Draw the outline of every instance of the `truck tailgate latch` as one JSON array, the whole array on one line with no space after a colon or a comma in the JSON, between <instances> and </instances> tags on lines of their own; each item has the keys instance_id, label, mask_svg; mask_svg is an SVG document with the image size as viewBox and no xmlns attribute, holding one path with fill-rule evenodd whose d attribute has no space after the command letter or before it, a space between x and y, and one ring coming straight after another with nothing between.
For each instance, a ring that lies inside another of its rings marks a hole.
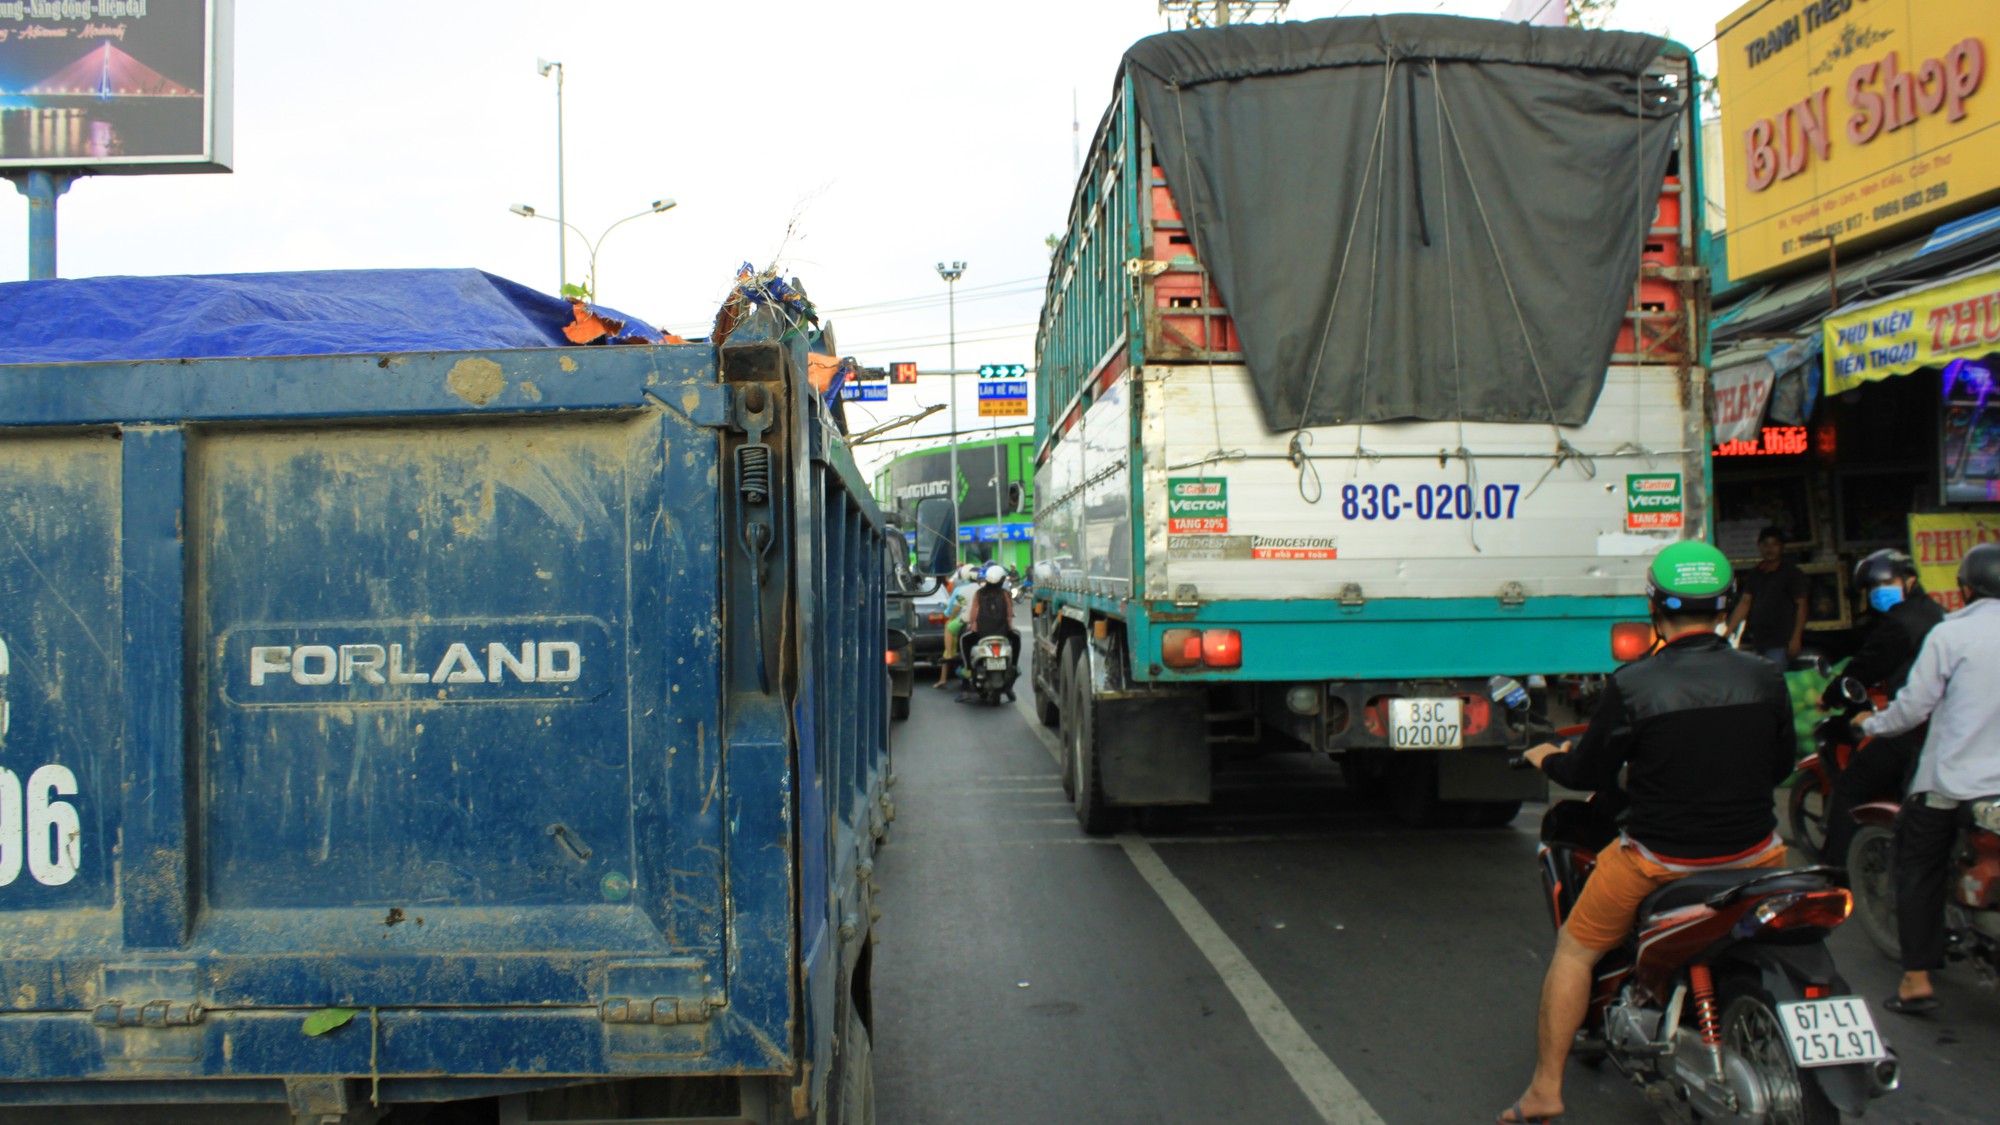
<instances>
[{"instance_id":1,"label":"truck tailgate latch","mask_svg":"<svg viewBox=\"0 0 2000 1125\"><path fill-rule=\"evenodd\" d=\"M1510 581L1503 585L1499 593L1498 598L1500 605L1504 607L1518 607L1524 605L1527 599L1527 594L1522 584L1516 581Z\"/></svg>"},{"instance_id":2,"label":"truck tailgate latch","mask_svg":"<svg viewBox=\"0 0 2000 1125\"><path fill-rule=\"evenodd\" d=\"M1350 582L1343 586L1339 593L1339 603L1343 608L1352 609L1358 609L1365 604L1366 599L1360 584Z\"/></svg>"}]
</instances>

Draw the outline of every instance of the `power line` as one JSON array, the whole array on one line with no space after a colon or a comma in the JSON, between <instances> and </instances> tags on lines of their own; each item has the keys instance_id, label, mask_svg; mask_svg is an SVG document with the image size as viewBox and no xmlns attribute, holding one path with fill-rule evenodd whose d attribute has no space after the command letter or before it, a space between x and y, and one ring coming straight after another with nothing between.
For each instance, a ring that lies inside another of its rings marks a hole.
<instances>
[{"instance_id":1,"label":"power line","mask_svg":"<svg viewBox=\"0 0 2000 1125\"><path fill-rule=\"evenodd\" d=\"M940 334L928 334L917 336L872 340L859 343L840 341L843 353L851 353L862 349L902 345L906 346L920 344L927 341L947 342L947 337ZM973 329L972 332L1007 332L1013 335L973 337L965 334L958 337L961 342L992 342L997 339L1011 339L1029 337L1035 334L1015 332L1017 329L1037 327L1037 322L1025 322L1016 324L991 326L983 329Z\"/></svg>"}]
</instances>

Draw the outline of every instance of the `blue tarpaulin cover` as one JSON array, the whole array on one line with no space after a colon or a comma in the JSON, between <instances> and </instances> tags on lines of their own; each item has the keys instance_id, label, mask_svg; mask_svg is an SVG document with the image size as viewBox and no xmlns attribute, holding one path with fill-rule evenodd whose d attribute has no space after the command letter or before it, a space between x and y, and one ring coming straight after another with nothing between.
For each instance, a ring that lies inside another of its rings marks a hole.
<instances>
[{"instance_id":1,"label":"blue tarpaulin cover","mask_svg":"<svg viewBox=\"0 0 2000 1125\"><path fill-rule=\"evenodd\" d=\"M574 319L570 302L478 270L467 268L329 271L191 276L122 276L0 284L0 364L513 349L570 346L561 329ZM601 307L599 314L628 321L625 334L659 338L658 330Z\"/></svg>"}]
</instances>

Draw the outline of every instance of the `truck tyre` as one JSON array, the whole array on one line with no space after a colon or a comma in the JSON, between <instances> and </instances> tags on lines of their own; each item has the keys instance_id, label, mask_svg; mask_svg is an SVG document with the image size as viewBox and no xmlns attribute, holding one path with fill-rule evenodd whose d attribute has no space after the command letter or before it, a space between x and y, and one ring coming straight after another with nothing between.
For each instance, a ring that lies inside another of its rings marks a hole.
<instances>
[{"instance_id":1,"label":"truck tyre","mask_svg":"<svg viewBox=\"0 0 2000 1125\"><path fill-rule=\"evenodd\" d=\"M840 1080L838 1093L839 1125L875 1125L876 1119L872 1061L872 1044L866 1027L855 1004L850 1001L841 1042L842 1057L839 1067Z\"/></svg>"},{"instance_id":2,"label":"truck tyre","mask_svg":"<svg viewBox=\"0 0 2000 1125\"><path fill-rule=\"evenodd\" d=\"M1067 678L1067 705L1062 709L1069 769L1066 786L1072 790L1072 803L1080 826L1087 835L1102 836L1117 830L1118 814L1106 803L1101 782L1095 726L1095 711L1086 647L1080 643L1075 649Z\"/></svg>"},{"instance_id":3,"label":"truck tyre","mask_svg":"<svg viewBox=\"0 0 2000 1125\"><path fill-rule=\"evenodd\" d=\"M1401 822L1412 827L1428 828L1443 826L1455 811L1437 798L1438 766L1435 753L1406 751L1397 755L1391 764L1388 779L1388 795L1391 809Z\"/></svg>"},{"instance_id":4,"label":"truck tyre","mask_svg":"<svg viewBox=\"0 0 2000 1125\"><path fill-rule=\"evenodd\" d=\"M911 696L895 696L891 698L890 716L893 721L903 721L909 718L911 707Z\"/></svg>"},{"instance_id":5,"label":"truck tyre","mask_svg":"<svg viewBox=\"0 0 2000 1125\"><path fill-rule=\"evenodd\" d=\"M1520 812L1523 801L1477 801L1463 803L1466 824L1470 827L1481 828L1498 828L1510 825Z\"/></svg>"}]
</instances>

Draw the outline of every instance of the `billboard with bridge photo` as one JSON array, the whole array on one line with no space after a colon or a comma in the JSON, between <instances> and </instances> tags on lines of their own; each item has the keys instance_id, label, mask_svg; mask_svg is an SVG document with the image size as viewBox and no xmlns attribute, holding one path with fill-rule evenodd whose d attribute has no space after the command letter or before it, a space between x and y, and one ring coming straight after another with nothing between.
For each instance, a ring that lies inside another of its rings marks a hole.
<instances>
[{"instance_id":1,"label":"billboard with bridge photo","mask_svg":"<svg viewBox=\"0 0 2000 1125\"><path fill-rule=\"evenodd\" d=\"M42 169L116 173L228 171L231 163L230 55L232 0L0 0L0 169Z\"/></svg>"}]
</instances>

